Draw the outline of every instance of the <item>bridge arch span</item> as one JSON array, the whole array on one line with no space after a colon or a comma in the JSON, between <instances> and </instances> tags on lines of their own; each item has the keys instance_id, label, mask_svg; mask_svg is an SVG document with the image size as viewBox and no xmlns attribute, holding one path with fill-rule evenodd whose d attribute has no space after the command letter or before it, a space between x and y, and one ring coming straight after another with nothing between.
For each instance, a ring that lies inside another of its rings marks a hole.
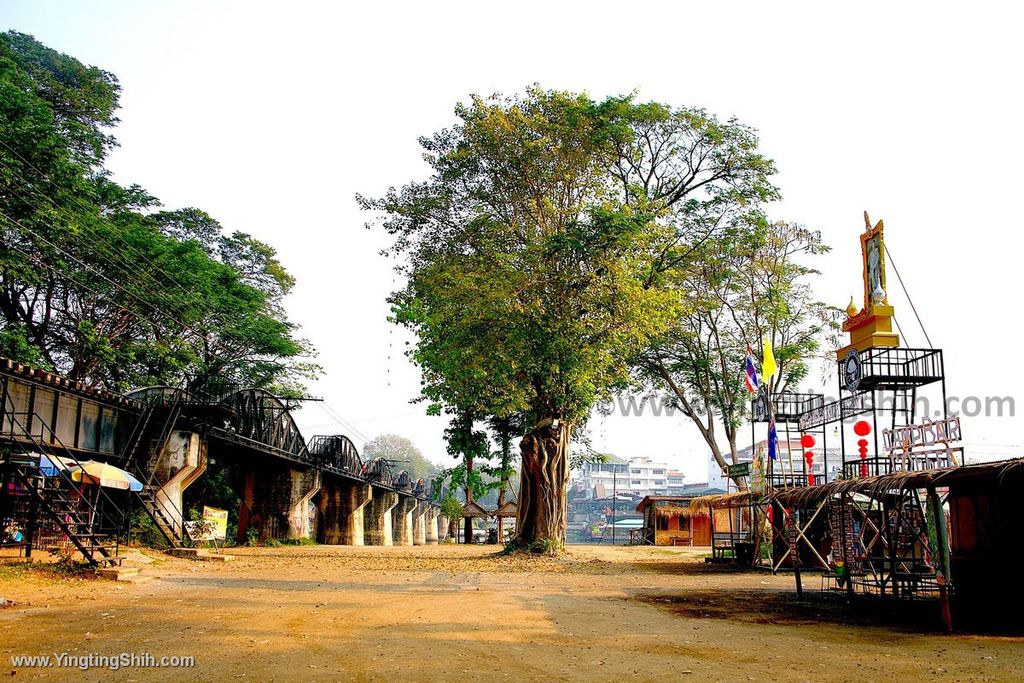
<instances>
[{"instance_id":1,"label":"bridge arch span","mask_svg":"<svg viewBox=\"0 0 1024 683\"><path fill-rule=\"evenodd\" d=\"M355 444L345 435L319 435L311 438L307 445L310 455L318 465L330 468L356 476L361 476L363 472L363 464Z\"/></svg>"},{"instance_id":2,"label":"bridge arch span","mask_svg":"<svg viewBox=\"0 0 1024 683\"><path fill-rule=\"evenodd\" d=\"M280 398L262 389L243 389L229 394L220 399L220 405L230 410L230 424L234 434L299 458L308 458L307 446L304 438L294 421L289 408Z\"/></svg>"}]
</instances>

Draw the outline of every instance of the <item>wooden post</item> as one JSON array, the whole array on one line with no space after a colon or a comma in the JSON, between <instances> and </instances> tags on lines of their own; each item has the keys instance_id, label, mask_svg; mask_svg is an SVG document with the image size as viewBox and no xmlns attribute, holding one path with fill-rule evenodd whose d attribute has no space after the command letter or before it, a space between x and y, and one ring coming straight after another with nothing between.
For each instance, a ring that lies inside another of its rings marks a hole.
<instances>
[{"instance_id":1,"label":"wooden post","mask_svg":"<svg viewBox=\"0 0 1024 683\"><path fill-rule=\"evenodd\" d=\"M840 496L840 506L841 541L843 550L844 564L846 571L846 587L848 596L852 602L854 594L852 578L852 558L848 557L846 553L848 547L847 542L847 506L846 504L847 494L843 492Z\"/></svg>"},{"instance_id":2,"label":"wooden post","mask_svg":"<svg viewBox=\"0 0 1024 683\"><path fill-rule=\"evenodd\" d=\"M800 520L799 509L795 508L793 512L794 524L797 537L793 539L791 551L794 568L795 579L798 599L802 599L802 580L800 568L799 537L799 526Z\"/></svg>"},{"instance_id":3,"label":"wooden post","mask_svg":"<svg viewBox=\"0 0 1024 683\"><path fill-rule=\"evenodd\" d=\"M31 558L35 537L37 522L38 509L36 496L37 492L35 485L31 478L26 478L27 487L29 492L29 511L28 524L25 536L25 555L26 559Z\"/></svg>"},{"instance_id":4,"label":"wooden post","mask_svg":"<svg viewBox=\"0 0 1024 683\"><path fill-rule=\"evenodd\" d=\"M927 496L935 522L936 538L939 556L939 580L940 606L946 632L951 633L953 628L948 590L951 569L949 540L944 509L934 485L927 487Z\"/></svg>"},{"instance_id":5,"label":"wooden post","mask_svg":"<svg viewBox=\"0 0 1024 683\"><path fill-rule=\"evenodd\" d=\"M466 505L473 501L473 497L470 482L473 469L473 457L467 457L467 470L465 496ZM464 527L463 540L464 544L472 544L474 540L473 537L473 518L467 515L464 519Z\"/></svg>"}]
</instances>

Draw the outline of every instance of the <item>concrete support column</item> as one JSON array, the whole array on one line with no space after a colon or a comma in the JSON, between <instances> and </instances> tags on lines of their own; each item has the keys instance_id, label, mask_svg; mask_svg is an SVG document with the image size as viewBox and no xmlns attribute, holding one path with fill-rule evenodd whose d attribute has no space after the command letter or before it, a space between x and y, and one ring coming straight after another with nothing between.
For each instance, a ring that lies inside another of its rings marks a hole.
<instances>
[{"instance_id":1,"label":"concrete support column","mask_svg":"<svg viewBox=\"0 0 1024 683\"><path fill-rule=\"evenodd\" d=\"M364 540L366 545L381 545L388 546L393 545L392 510L399 504L399 495L395 492L372 487L372 495L364 510Z\"/></svg>"},{"instance_id":2,"label":"concrete support column","mask_svg":"<svg viewBox=\"0 0 1024 683\"><path fill-rule=\"evenodd\" d=\"M399 503L392 511L393 539L394 545L414 545L413 529L415 512L418 503L417 499L411 496L399 494Z\"/></svg>"},{"instance_id":3,"label":"concrete support column","mask_svg":"<svg viewBox=\"0 0 1024 683\"><path fill-rule=\"evenodd\" d=\"M313 521L310 514L310 504L315 495L319 492L322 484L321 472L314 469L293 469L289 471L291 483L290 503L287 511L288 521L288 539L311 538L315 532Z\"/></svg>"},{"instance_id":4,"label":"concrete support column","mask_svg":"<svg viewBox=\"0 0 1024 683\"><path fill-rule=\"evenodd\" d=\"M438 508L428 504L424 517L425 537L426 544L439 544L439 521L440 517Z\"/></svg>"},{"instance_id":5,"label":"concrete support column","mask_svg":"<svg viewBox=\"0 0 1024 683\"><path fill-rule=\"evenodd\" d=\"M254 465L243 474L242 501L239 515L238 540L244 542L249 529L255 529L260 540L272 538L281 540L285 539L307 537L310 532L309 502L321 487L320 473L314 469L285 467L275 464Z\"/></svg>"},{"instance_id":6,"label":"concrete support column","mask_svg":"<svg viewBox=\"0 0 1024 683\"><path fill-rule=\"evenodd\" d=\"M439 541L447 541L450 529L450 520L445 516L439 513L437 518L438 524L438 535Z\"/></svg>"},{"instance_id":7,"label":"concrete support column","mask_svg":"<svg viewBox=\"0 0 1024 683\"><path fill-rule=\"evenodd\" d=\"M164 481L154 493L156 502L167 518L173 520L176 530L180 530L184 521L183 516L183 492L203 474L207 467L207 444L198 434L187 432L174 432L168 439L159 461L162 466L157 473L157 481Z\"/></svg>"},{"instance_id":8,"label":"concrete support column","mask_svg":"<svg viewBox=\"0 0 1024 683\"><path fill-rule=\"evenodd\" d=\"M424 500L419 500L413 512L412 523L413 521L413 545L425 545L427 541L426 519L430 506L428 502Z\"/></svg>"},{"instance_id":9,"label":"concrete support column","mask_svg":"<svg viewBox=\"0 0 1024 683\"><path fill-rule=\"evenodd\" d=\"M317 534L318 542L331 545L364 545L364 510L373 497L370 485L332 477L328 477L317 500L318 515Z\"/></svg>"}]
</instances>

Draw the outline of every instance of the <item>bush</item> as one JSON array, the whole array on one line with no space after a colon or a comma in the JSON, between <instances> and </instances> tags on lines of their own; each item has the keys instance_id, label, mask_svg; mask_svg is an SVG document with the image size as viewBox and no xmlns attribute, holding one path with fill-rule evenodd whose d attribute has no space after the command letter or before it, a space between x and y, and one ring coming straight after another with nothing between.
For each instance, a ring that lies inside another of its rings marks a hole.
<instances>
[{"instance_id":1,"label":"bush","mask_svg":"<svg viewBox=\"0 0 1024 683\"><path fill-rule=\"evenodd\" d=\"M129 532L129 541L147 547L164 550L170 547L167 540L145 510L140 509L133 511Z\"/></svg>"}]
</instances>

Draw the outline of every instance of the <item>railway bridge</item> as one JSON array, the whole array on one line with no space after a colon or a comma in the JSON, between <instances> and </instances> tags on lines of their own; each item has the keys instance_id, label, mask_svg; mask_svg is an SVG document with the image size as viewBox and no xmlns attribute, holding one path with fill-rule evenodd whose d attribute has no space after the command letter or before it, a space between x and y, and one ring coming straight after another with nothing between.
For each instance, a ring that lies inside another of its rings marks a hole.
<instances>
[{"instance_id":1,"label":"railway bridge","mask_svg":"<svg viewBox=\"0 0 1024 683\"><path fill-rule=\"evenodd\" d=\"M0 520L10 528L18 527L26 551L70 542L89 562L112 562L133 510L143 509L174 548L190 544L184 501L185 491L202 478L211 462L230 466L235 475L235 489L239 498L237 540L313 538L324 544L408 545L436 543L447 524L439 518L439 507L429 500L429 486L381 459L364 462L346 435L318 435L306 440L296 425L287 402L265 391L233 387L207 387L192 391L163 386L142 388L121 396L5 359L0 359L0 395L3 407L0 428L0 460L3 480L0 490ZM102 489L89 496L58 472L88 461L103 462L126 470L143 484L142 491L130 492ZM12 544L17 535L9 533L0 539Z\"/></svg>"}]
</instances>

